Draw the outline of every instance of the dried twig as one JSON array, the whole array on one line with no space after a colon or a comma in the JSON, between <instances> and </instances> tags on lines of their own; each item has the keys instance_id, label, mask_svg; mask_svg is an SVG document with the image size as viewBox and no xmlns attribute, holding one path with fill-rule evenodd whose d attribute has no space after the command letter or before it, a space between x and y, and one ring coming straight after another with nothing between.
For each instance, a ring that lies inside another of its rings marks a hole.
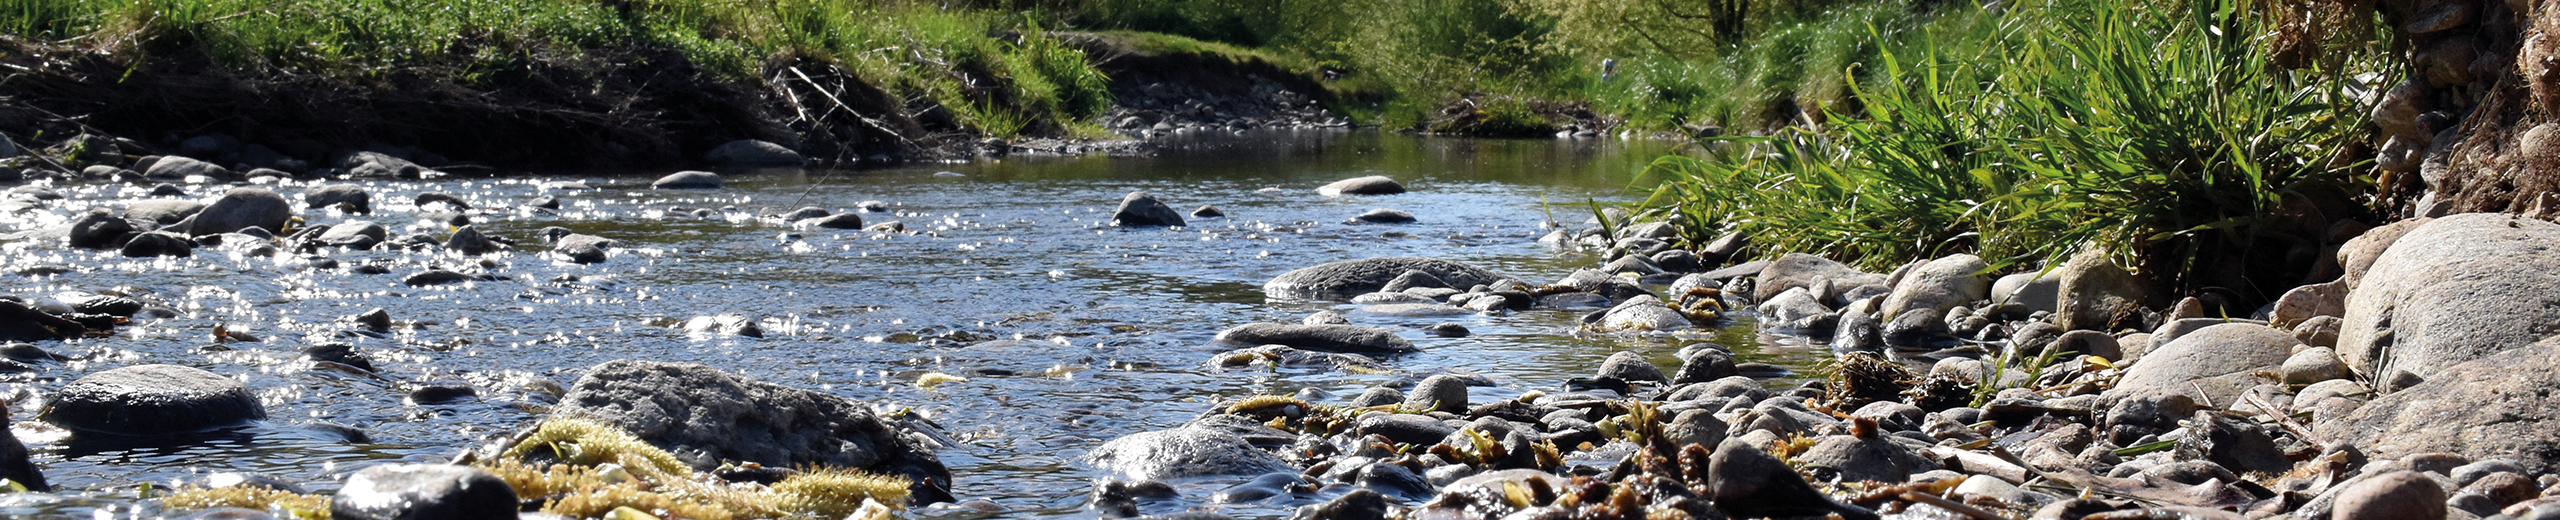
<instances>
[{"instance_id":1,"label":"dried twig","mask_svg":"<svg viewBox=\"0 0 2560 520\"><path fill-rule=\"evenodd\" d=\"M1934 495L1913 491L1906 491L1899 496L1904 500L1926 504L1962 514L1981 520L2010 520L1996 513Z\"/></svg>"},{"instance_id":2,"label":"dried twig","mask_svg":"<svg viewBox=\"0 0 2560 520\"><path fill-rule=\"evenodd\" d=\"M874 120L863 115L812 79L795 66L785 68L803 81L813 86L823 96L864 124L898 139L911 146L922 147L918 143Z\"/></svg>"}]
</instances>

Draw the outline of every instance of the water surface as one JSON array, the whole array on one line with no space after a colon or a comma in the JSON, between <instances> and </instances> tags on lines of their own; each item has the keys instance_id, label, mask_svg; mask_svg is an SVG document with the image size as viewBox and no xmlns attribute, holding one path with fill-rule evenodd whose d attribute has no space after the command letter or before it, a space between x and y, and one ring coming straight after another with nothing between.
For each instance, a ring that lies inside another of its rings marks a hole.
<instances>
[{"instance_id":1,"label":"water surface","mask_svg":"<svg viewBox=\"0 0 2560 520\"><path fill-rule=\"evenodd\" d=\"M1584 200L1627 201L1635 174L1672 144L1615 140L1470 140L1328 130L1182 138L1152 157L1014 158L869 170L728 172L726 190L650 191L646 176L610 173L506 172L418 181L359 181L375 194L372 216L305 211L313 226L358 218L441 239L457 212L526 249L480 258L387 251L328 251L341 268L315 269L306 257L251 257L206 248L190 259L137 259L23 242L0 246L6 265L69 267L63 275L7 276L6 292L34 298L67 291L120 292L179 311L179 318L139 320L112 336L44 346L84 358L8 384L11 416L61 496L0 499L0 512L133 512L132 498L206 472L253 470L326 491L353 468L389 461L435 461L533 422L550 400L546 387L571 385L585 367L616 358L701 362L763 380L919 411L960 443L942 454L962 498L991 500L1021 517L1079 514L1094 472L1075 459L1111 437L1182 424L1222 398L1313 390L1341 402L1372 386L1442 369L1481 373L1499 386L1474 389L1476 400L1502 399L1588 374L1613 351L1635 350L1672 369L1677 348L1698 340L1727 344L1745 360L1801 365L1821 356L1729 320L1720 331L1682 337L1575 334L1576 311L1394 319L1351 313L1354 323L1395 328L1424 351L1383 360L1400 373L1367 375L1313 370L1219 371L1205 367L1216 332L1245 322L1288 321L1341 304L1265 302L1258 285L1285 271L1331 261L1383 256L1430 256L1473 263L1535 283L1549 282L1598 259L1535 243L1549 220L1580 226L1591 217ZM81 373L137 363L187 364L241 379L264 400L273 420L245 435L174 447L72 446L31 421L46 393ZM118 206L149 193L146 185L86 184L55 187L70 198L0 219L0 233L56 226L92 206ZM1192 220L1187 228L1110 228L1112 208L1132 190L1145 190L1182 210L1214 204L1229 216ZM901 221L910 234L800 229L758 217L808 206L848 212L871 200L886 204L866 222ZM596 266L555 262L532 242L549 225L620 240L628 247ZM321 342L351 342L374 357L380 377L323 370L293 361L302 347ZM767 338L687 334L674 326L689 317L729 313L762 319ZM1413 191L1389 197L1320 197L1317 185L1361 175L1390 175ZM406 387L440 381L478 387L479 400L427 407L403 402ZM435 266L488 272L503 279L421 289L398 284L399 277ZM379 306L404 324L381 337L354 334L348 317ZM1391 226L1345 222L1372 207L1408 210L1421 222ZM1295 502L1208 506L1238 516L1280 517ZM475 210L409 204L427 191L460 196ZM1044 340L1043 348L970 349L963 346L992 338ZM930 371L969 375L970 381L921 390L911 382ZM1474 330L1467 338L1433 338L1417 329L1446 321ZM250 333L261 341L215 343L215 326ZM516 207L540 195L562 199L558 213ZM354 426L370 441L351 442L316 424ZM357 265L381 265L388 274L358 274ZM193 186L197 198L222 188Z\"/></svg>"}]
</instances>

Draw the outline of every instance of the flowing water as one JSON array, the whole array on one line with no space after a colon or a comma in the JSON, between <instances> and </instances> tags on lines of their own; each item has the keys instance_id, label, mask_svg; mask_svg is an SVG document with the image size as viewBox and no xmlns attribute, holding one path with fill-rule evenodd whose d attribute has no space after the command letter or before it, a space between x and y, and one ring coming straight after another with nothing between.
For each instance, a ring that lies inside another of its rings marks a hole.
<instances>
[{"instance_id":1,"label":"flowing water","mask_svg":"<svg viewBox=\"0 0 2560 520\"><path fill-rule=\"evenodd\" d=\"M135 259L23 240L0 248L8 273L46 265L67 273L0 275L0 291L32 298L70 291L118 292L177 310L177 318L139 319L110 337L43 345L74 360L8 383L10 416L60 494L0 497L0 514L149 515L144 497L202 473L248 470L326 491L352 469L387 461L437 461L533 422L550 398L546 385L570 386L585 367L616 358L700 362L762 380L917 409L958 442L941 454L963 499L989 499L1015 517L1079 515L1095 472L1076 459L1108 438L1181 424L1223 397L1308 392L1342 403L1368 387L1449 369L1484 375L1498 386L1474 388L1476 400L1504 399L1589 374L1613 351L1634 350L1669 368L1680 345L1707 340L1731 346L1743 361L1776 362L1802 371L1822 355L1799 340L1756 332L1744 316L1687 337L1575 334L1578 310L1400 319L1351 313L1353 323L1395 328L1424 351L1385 359L1398 374L1354 374L1322 370L1222 371L1206 367L1217 331L1253 321L1288 321L1341 304L1265 302L1259 284L1285 271L1326 262L1380 256L1429 256L1468 262L1539 284L1596 264L1594 256L1537 244L1544 221L1589 222L1588 200L1628 200L1635 173L1672 145L1640 141L1462 140L1360 132L1295 132L1173 140L1155 157L1022 158L869 170L728 172L726 190L647 190L648 176L509 172L413 181L365 181L377 208L369 217L305 211L312 226L366 218L402 234L447 235L451 208L410 204L420 192L456 195L483 231L524 241L523 251L476 259L385 250L328 252L339 268L315 268L307 257L247 257L206 247L185 259ZM45 394L84 373L141 362L190 365L240 379L262 399L272 419L244 433L185 446L77 446L33 419ZM57 226L88 208L146 198L149 186L104 183L55 186L69 198L0 218L0 234ZM1229 216L1193 219L1187 228L1110 228L1113 206L1131 190L1144 190L1181 209L1214 204ZM799 229L757 217L808 205L843 212L868 201L886 202L886 211L862 214L867 222L901 221L911 234ZM535 237L549 225L620 240L626 247L604 264L576 265L548 259ZM350 342L373 357L380 377L321 369L294 360L305 345ZM766 338L689 334L675 326L688 318L730 313L763 319ZM1326 198L1313 189L1334 179L1391 175L1413 191L1393 196ZM404 402L405 389L430 382L476 386L479 399L434 407ZM501 279L435 287L404 287L399 278L434 266L481 270ZM402 323L390 335L358 335L347 318L378 306ZM1411 211L1421 222L1391 225L1345 223L1352 216L1379 206ZM1208 506L1237 516L1277 517L1303 500ZM962 346L991 338L1041 340L1038 348L969 349ZM1447 321L1474 330L1468 338L1432 338L1418 328ZM924 372L960 373L970 380L924 390L913 383ZM564 202L556 214L516 207L546 194ZM1192 500L1212 493L1215 483L1178 483ZM260 339L216 343L216 326ZM360 428L369 439L356 442L326 424ZM200 199L221 189L196 185Z\"/></svg>"}]
</instances>

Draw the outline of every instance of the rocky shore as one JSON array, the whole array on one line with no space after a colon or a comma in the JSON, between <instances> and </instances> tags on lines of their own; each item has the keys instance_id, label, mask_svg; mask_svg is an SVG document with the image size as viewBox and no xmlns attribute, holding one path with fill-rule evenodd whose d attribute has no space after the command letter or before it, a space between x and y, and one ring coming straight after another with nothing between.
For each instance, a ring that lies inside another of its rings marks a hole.
<instances>
[{"instance_id":1,"label":"rocky shore","mask_svg":"<svg viewBox=\"0 0 2560 520\"><path fill-rule=\"evenodd\" d=\"M1210 373L1290 368L1382 374L1424 348L1407 336L1468 337L1465 316L1552 313L1578 316L1578 334L1667 338L1684 343L1673 367L1619 351L1587 376L1508 387L1463 371L1419 371L1355 394L1239 395L1207 406L1185 425L1097 441L1079 461L1097 475L1084 508L1096 516L1214 518L1226 504L1293 504L1298 518L2535 518L2560 513L2550 402L2560 357L2558 297L2560 224L2500 214L2461 214L2374 226L2335 251L2336 280L2298 287L2248 316L2205 316L2203 301L2160 294L2101 250L1996 273L1985 260L1960 253L1872 273L1820 256L1759 251L1745 235L1695 241L1696 231L1612 215L1607 225L1554 229L1538 242L1606 260L1543 284L1442 258L1378 257L1306 265L1261 285L1270 301L1348 304L1287 323L1228 323L1196 363ZM824 518L1001 514L1004 506L953 492L959 475L942 461L956 443L943 426L890 402L868 402L728 373L719 364L613 360L577 371L574 385L541 389L540 417L447 460L372 465L345 474L337 492L317 493L255 474L219 472L155 502L167 516L389 518ZM350 154L325 178L229 169L183 156L135 157L138 168L103 173L149 195L8 238L28 247L101 250L136 259L216 253L282 259L313 269L392 270L345 255L373 251L430 260L397 276L406 287L490 283L518 277L483 257L512 250L565 265L625 263L634 252L617 239L553 227L522 237L477 230L471 200L435 192L389 201L349 179L433 175L432 170L385 154ZM95 372L59 367L88 360L47 348L53 341L109 335L177 312L143 295L0 296L0 370L62 374L67 381L39 394L45 442L147 446L199 442L269 422L268 406L233 378L177 364L131 364ZM1747 360L1711 335L1740 320L1828 346L1835 357L1819 375ZM868 204L847 213L812 207L749 218L810 232L903 233ZM1145 192L1128 193L1103 227L1168 227L1221 217L1216 207L1183 212ZM304 348L298 364L375 379L377 351L330 342ZM666 323L689 334L761 338L774 322L723 313ZM412 403L446 403L498 390L435 380L390 381ZM37 493L50 486L15 437L0 445L0 477ZM367 217L383 204L413 205L450 232L404 233ZM1364 176L1317 188L1321 197L1374 197L1406 192L1393 178ZM716 173L679 171L649 183L656 190L726 190ZM400 321L380 309L344 317L341 334L385 334ZM43 184L20 184L2 205L36 209L59 197ZM952 336L969 350L1038 352L1041 342ZM507 211L561 212L561 200L544 196ZM934 371L913 377L919 388L967 379ZM215 328L214 343L258 341L249 333ZM1414 221L1408 212L1402 218L1359 216L1364 225ZM360 440L365 430L339 425L329 434ZM1380 325L1444 318L1429 327ZM1168 514L1163 504L1206 504Z\"/></svg>"},{"instance_id":2,"label":"rocky shore","mask_svg":"<svg viewBox=\"0 0 2560 520\"><path fill-rule=\"evenodd\" d=\"M1693 342L1670 368L1621 351L1591 375L1552 387L1500 389L1501 401L1471 400L1466 378L1442 375L1337 401L1311 396L1255 396L1217 404L1182 428L1131 435L1103 444L1087 460L1118 475L1096 484L1091 506L1111 517L1163 497L1164 480L1220 477L1236 483L1208 499L1212 503L1251 502L1294 494L1335 497L1298 510L1297 518L2106 518L2542 518L2560 515L2549 390L2560 349L2548 300L2560 224L2508 215L2466 214L2380 225L2335 251L2339 279L2296 288L2249 316L2204 316L2198 299L2168 300L2094 249L2052 267L1996 276L1982 259L1959 253L1874 274L1808 254L1742 259L1749 237L1729 236L1687 250L1667 223L1556 230L1545 243L1602 252L1607 264L1542 285L1429 258L1383 258L1323 264L1284 275L1264 286L1271 299L1349 301L1378 314L1577 311L1588 333L1680 335L1722 321L1725 309L1753 309L1761 325L1826 341L1838 356L1826 378L1771 388L1722 345ZM1217 356L1212 364L1374 365L1409 349L1384 329L1356 326L1328 311L1298 324L1248 324L1219 336L1247 348Z\"/></svg>"}]
</instances>

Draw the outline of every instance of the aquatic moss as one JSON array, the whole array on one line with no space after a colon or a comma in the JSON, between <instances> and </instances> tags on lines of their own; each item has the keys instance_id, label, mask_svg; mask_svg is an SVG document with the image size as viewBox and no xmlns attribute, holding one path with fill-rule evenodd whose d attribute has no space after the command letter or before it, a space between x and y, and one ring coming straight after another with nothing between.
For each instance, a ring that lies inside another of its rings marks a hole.
<instances>
[{"instance_id":1,"label":"aquatic moss","mask_svg":"<svg viewBox=\"0 0 2560 520\"><path fill-rule=\"evenodd\" d=\"M637 471L653 472L659 475L674 476L689 474L692 469L671 454L647 443L618 427L595 419L580 417L556 417L542 421L531 436L504 452L503 457L519 460L545 449L566 463L585 466L613 463Z\"/></svg>"},{"instance_id":2,"label":"aquatic moss","mask_svg":"<svg viewBox=\"0 0 2560 520\"><path fill-rule=\"evenodd\" d=\"M172 511L192 511L228 507L262 510L304 520L326 520L330 519L330 498L326 496L299 494L272 489L246 486L233 486L218 488L188 487L180 488L162 499L162 507Z\"/></svg>"},{"instance_id":3,"label":"aquatic moss","mask_svg":"<svg viewBox=\"0 0 2560 520\"><path fill-rule=\"evenodd\" d=\"M782 509L821 518L836 519L855 515L871 504L905 504L913 483L904 478L837 469L808 469L774 484L765 491L771 502Z\"/></svg>"},{"instance_id":4,"label":"aquatic moss","mask_svg":"<svg viewBox=\"0 0 2560 520\"><path fill-rule=\"evenodd\" d=\"M767 487L753 484L733 484L696 472L667 453L612 425L586 418L556 417L536 426L534 433L493 460L477 464L510 484L521 497L545 501L541 511L576 518L603 518L624 507L663 518L718 520L753 518L888 518L888 510L906 505L912 483L909 479L836 468L807 468ZM549 451L562 462L536 467L526 457Z\"/></svg>"}]
</instances>

